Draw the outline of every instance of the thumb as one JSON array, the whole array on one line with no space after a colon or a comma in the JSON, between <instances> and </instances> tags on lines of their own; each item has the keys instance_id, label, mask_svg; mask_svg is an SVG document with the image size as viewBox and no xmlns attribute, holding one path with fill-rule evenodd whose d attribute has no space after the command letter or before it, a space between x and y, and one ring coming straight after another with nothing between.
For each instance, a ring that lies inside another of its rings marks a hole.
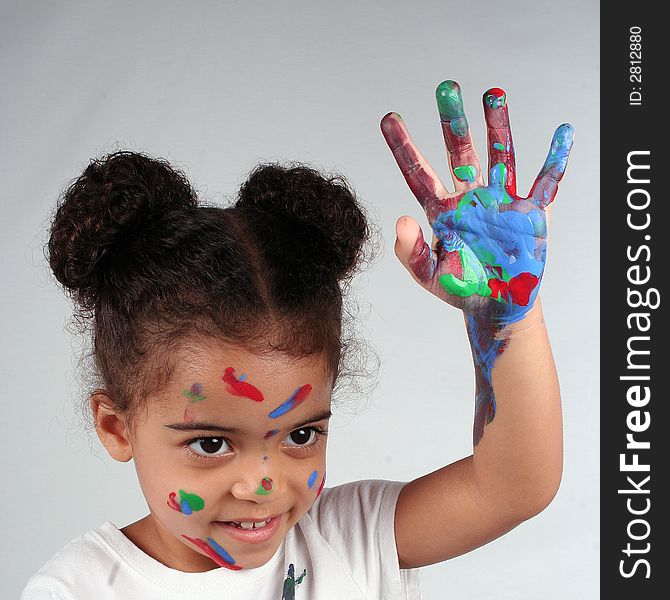
<instances>
[{"instance_id":1,"label":"thumb","mask_svg":"<svg viewBox=\"0 0 670 600\"><path fill-rule=\"evenodd\" d=\"M396 223L396 239L394 250L397 257L418 283L425 285L434 276L436 265L430 247L425 240L420 226L411 216L401 216Z\"/></svg>"}]
</instances>

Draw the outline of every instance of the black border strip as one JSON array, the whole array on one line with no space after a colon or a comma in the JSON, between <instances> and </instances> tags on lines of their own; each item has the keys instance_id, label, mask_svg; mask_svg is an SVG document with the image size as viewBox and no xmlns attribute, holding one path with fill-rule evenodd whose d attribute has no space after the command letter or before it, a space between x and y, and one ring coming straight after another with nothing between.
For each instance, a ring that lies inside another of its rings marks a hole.
<instances>
[{"instance_id":1,"label":"black border strip","mask_svg":"<svg viewBox=\"0 0 670 600\"><path fill-rule=\"evenodd\" d=\"M670 93L661 89L670 76L669 30L656 2L601 3L601 305L601 598L661 599L670 597L668 579L668 530L670 462L668 419L670 359L666 341L668 334L661 320L666 302L670 302L665 281L670 271L668 247L670 236L664 227L670 203L667 182L670 166L664 164L670 142L670 128L667 118Z\"/></svg>"}]
</instances>

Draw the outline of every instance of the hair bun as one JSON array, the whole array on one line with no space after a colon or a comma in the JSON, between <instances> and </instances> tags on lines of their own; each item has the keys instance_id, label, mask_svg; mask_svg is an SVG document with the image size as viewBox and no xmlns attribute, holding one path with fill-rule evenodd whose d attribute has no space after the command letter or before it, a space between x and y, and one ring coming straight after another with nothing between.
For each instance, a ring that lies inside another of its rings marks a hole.
<instances>
[{"instance_id":1,"label":"hair bun","mask_svg":"<svg viewBox=\"0 0 670 600\"><path fill-rule=\"evenodd\" d=\"M245 183L241 186L236 207L240 209L251 209L256 214L248 216L248 225L253 229L261 229L263 238L274 237L274 258L282 263L282 268L292 270L294 276L298 270L303 278L313 271L322 275L326 271L339 280L349 277L358 263L363 245L369 236L367 220L354 194L341 175L324 175L305 165L285 166L274 164L256 166Z\"/></svg>"},{"instance_id":2,"label":"hair bun","mask_svg":"<svg viewBox=\"0 0 670 600\"><path fill-rule=\"evenodd\" d=\"M160 220L167 211L188 209L197 206L196 195L185 176L161 159L155 159L139 153L121 151L91 161L82 174L62 195L51 228L51 234L48 246L50 267L61 285L78 294L80 303L90 308L94 305L100 288L107 279L108 271L123 266L123 260L144 236L140 234L148 225Z\"/></svg>"}]
</instances>

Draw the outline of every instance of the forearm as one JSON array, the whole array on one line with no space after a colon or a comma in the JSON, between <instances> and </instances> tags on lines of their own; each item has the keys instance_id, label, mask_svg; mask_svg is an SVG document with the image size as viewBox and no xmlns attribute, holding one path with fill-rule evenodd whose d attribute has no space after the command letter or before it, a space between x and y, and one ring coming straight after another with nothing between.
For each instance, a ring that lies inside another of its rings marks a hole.
<instances>
[{"instance_id":1,"label":"forearm","mask_svg":"<svg viewBox=\"0 0 670 600\"><path fill-rule=\"evenodd\" d=\"M539 299L522 321L508 326L496 334L500 352L496 352L488 376L478 364L481 360L481 341L482 329L470 321L468 333L471 340L477 373L477 393L480 397L491 391L495 400L495 413L491 421L485 426L480 440L475 446L472 464L473 483L482 495L510 514L529 517L541 510L549 503L557 491L562 471L562 421L559 385Z\"/></svg>"}]
</instances>

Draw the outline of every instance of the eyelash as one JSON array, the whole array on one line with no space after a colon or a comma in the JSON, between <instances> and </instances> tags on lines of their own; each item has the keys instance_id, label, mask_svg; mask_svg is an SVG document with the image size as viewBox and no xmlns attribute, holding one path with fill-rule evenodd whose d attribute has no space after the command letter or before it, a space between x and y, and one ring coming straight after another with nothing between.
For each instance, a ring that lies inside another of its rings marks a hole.
<instances>
[{"instance_id":1,"label":"eyelash","mask_svg":"<svg viewBox=\"0 0 670 600\"><path fill-rule=\"evenodd\" d=\"M200 440L215 439L219 439L223 436L202 436L186 440L182 446L182 450L188 455L196 460L206 463L211 463L212 461L219 460L230 457L231 453L227 453L219 456L206 456L195 452L190 448L190 444ZM328 430L319 426L307 426L309 427L300 428L291 431L296 431L299 429L307 429L315 431L317 435L315 441L311 444L307 446L287 446L291 452L308 452L313 450L319 448L328 434ZM232 448L232 444L225 438L222 439Z\"/></svg>"}]
</instances>

